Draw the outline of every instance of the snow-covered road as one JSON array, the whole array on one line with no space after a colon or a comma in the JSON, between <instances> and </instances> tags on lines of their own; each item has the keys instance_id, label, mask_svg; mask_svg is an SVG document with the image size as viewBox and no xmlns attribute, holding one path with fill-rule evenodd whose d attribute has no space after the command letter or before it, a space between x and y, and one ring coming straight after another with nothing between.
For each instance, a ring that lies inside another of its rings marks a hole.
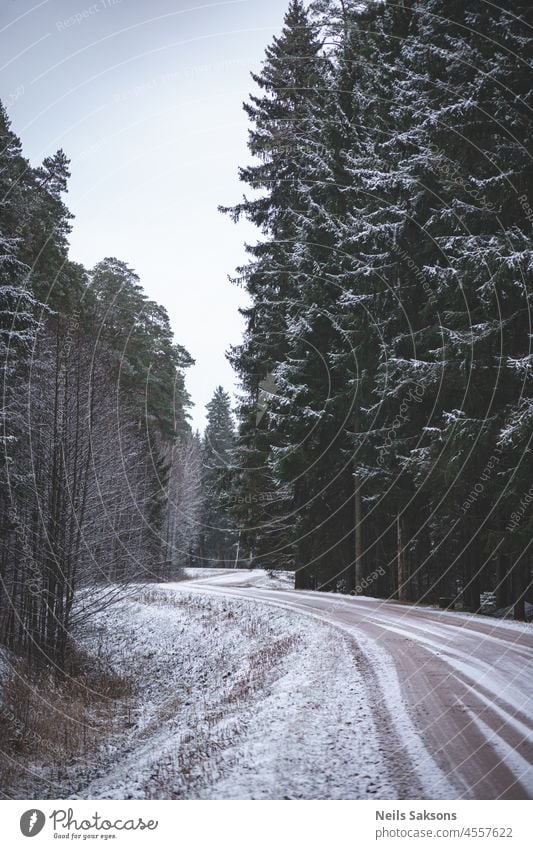
<instances>
[{"instance_id":1,"label":"snow-covered road","mask_svg":"<svg viewBox=\"0 0 533 849\"><path fill-rule=\"evenodd\" d=\"M365 598L352 598L327 594L291 591L269 582L264 573L235 571L165 586L166 592L191 592L247 599L300 613L340 630L352 641L385 768L399 797L506 799L533 798L533 627Z\"/></svg>"}]
</instances>

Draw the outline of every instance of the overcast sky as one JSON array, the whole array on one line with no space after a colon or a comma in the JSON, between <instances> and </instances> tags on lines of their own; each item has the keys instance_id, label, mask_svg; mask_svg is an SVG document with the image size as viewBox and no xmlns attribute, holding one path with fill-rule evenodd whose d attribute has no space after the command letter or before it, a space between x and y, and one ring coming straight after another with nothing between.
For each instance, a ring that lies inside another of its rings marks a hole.
<instances>
[{"instance_id":1,"label":"overcast sky","mask_svg":"<svg viewBox=\"0 0 533 849\"><path fill-rule=\"evenodd\" d=\"M193 0L0 0L1 97L8 109L14 131L21 137L25 153L34 165L61 146L70 158L72 174L67 202L75 217L71 239L71 258L91 267L105 256L117 256L136 270L148 295L167 307L177 341L186 347L197 362L186 382L195 404L192 424L203 428L205 407L218 383L232 390L235 378L224 354L230 344L239 342L243 325L237 308L244 303L244 294L226 280L244 257L243 243L256 237L249 224L236 225L217 211L217 204L239 201L245 188L238 180L237 168L247 161L247 121L241 105L254 86L249 74L259 69L267 43L280 31L288 0L233 0L209 3Z\"/></svg>"}]
</instances>

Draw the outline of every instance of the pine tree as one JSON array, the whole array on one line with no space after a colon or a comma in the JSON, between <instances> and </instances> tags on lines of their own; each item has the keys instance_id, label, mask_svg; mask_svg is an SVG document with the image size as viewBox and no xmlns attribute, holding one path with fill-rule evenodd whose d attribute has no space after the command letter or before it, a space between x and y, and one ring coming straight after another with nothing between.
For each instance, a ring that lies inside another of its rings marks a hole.
<instances>
[{"instance_id":1,"label":"pine tree","mask_svg":"<svg viewBox=\"0 0 533 849\"><path fill-rule=\"evenodd\" d=\"M428 601L461 592L466 606L479 610L480 590L498 584L502 601L516 600L516 615L522 615L527 593L527 517L519 533L509 533L505 519L525 487L531 416L531 364L527 326L531 298L525 285L531 262L527 198L530 188L530 88L527 78L532 46L527 5L518 1L509 9L454 2L364 4L318 0L313 5L313 23L325 39L316 91L307 93L299 123L305 128L285 191L269 191L266 180L255 185L266 190L254 206L242 203L234 213L249 213L267 236L242 276L252 299L244 345L232 354L245 389L239 439L239 485L256 494L267 489L284 493L284 511L271 510L262 529L252 505L240 514L251 526L246 545L277 560L295 558L299 585L351 589L367 571L383 566L383 577L372 591ZM261 379L270 386L268 404L261 403Z\"/></svg>"},{"instance_id":2,"label":"pine tree","mask_svg":"<svg viewBox=\"0 0 533 849\"><path fill-rule=\"evenodd\" d=\"M379 29L379 8L363 12L359 4L343 6L316 4L326 16L320 28L333 32L336 42L330 73L330 96L324 109L314 114L315 130L309 158L314 180L307 191L309 212L301 224L297 247L302 280L300 313L288 331L292 346L286 363L280 370L281 381L294 403L280 407L278 423L286 443L275 454L279 474L284 479L292 474L297 481L297 586L312 586L352 590L362 582L362 486L370 473L364 408L371 404L372 374L378 351L374 323L379 313L370 308L376 290L382 288L382 256L376 252L379 214L386 218L382 201L374 196L377 166L375 133L382 133L372 92L377 74L375 31ZM375 254L376 268L371 267Z\"/></svg>"},{"instance_id":3,"label":"pine tree","mask_svg":"<svg viewBox=\"0 0 533 849\"><path fill-rule=\"evenodd\" d=\"M118 596L117 583L152 574L161 576L167 545L170 478L187 480L192 503L194 492L192 464L175 448L191 435L186 413L190 403L184 384L184 370L192 362L186 351L174 343L166 310L144 296L137 276L123 263L107 259L90 274L67 257L70 215L63 199L69 175L69 162L61 151L36 168L30 166L2 108L0 112L0 193L0 346L2 389L2 416L0 436L0 632L2 640L13 649L26 652L30 659L65 670L73 630ZM193 541L194 507L188 508L187 535ZM84 586L83 604L76 590Z\"/></svg>"},{"instance_id":4,"label":"pine tree","mask_svg":"<svg viewBox=\"0 0 533 849\"><path fill-rule=\"evenodd\" d=\"M244 343L232 350L230 359L241 380L243 392L237 448L236 490L248 500L236 507L241 523L243 545L248 554L264 563L273 559L290 559L290 548L279 549L280 539L288 523L286 489L280 485L270 467L270 453L276 434L269 417L268 404L263 410L263 395L272 393L271 383L275 384L274 372L287 356L287 329L299 303L301 282L295 248L301 219L305 214L308 183L312 178L308 161L308 150L314 127L312 118L314 110L321 108L327 98L325 90L324 60L320 53L320 43L301 0L291 0L282 32L267 49L261 73L252 75L262 94L251 96L245 109L252 124L249 136L249 150L260 161L240 170L240 178L254 190L255 196L227 211L236 219L244 215L263 231L263 240L249 249L250 263L237 271L251 299L251 306L243 311L246 321Z\"/></svg>"},{"instance_id":5,"label":"pine tree","mask_svg":"<svg viewBox=\"0 0 533 849\"><path fill-rule=\"evenodd\" d=\"M230 395L219 385L215 391L212 399L207 405L207 423L203 439L202 452L204 506L200 547L200 552L204 565L233 565L236 557L237 536L231 514L230 485L235 437Z\"/></svg>"},{"instance_id":6,"label":"pine tree","mask_svg":"<svg viewBox=\"0 0 533 849\"><path fill-rule=\"evenodd\" d=\"M175 569L196 564L201 535L205 504L203 468L203 448L201 439L198 433L180 434L169 450L168 466L169 464L168 505L166 535L166 565L175 575Z\"/></svg>"},{"instance_id":7,"label":"pine tree","mask_svg":"<svg viewBox=\"0 0 533 849\"><path fill-rule=\"evenodd\" d=\"M508 201L509 193L528 182L527 152L522 141L530 137L530 122L523 106L511 107L512 125L509 129L510 93L528 98L523 71L531 44L525 23L526 4L514 3L513 14L488 6L469 9L464 4L432 3L416 6L416 24L402 49L404 95L396 112L398 121L406 121L410 130L401 138L406 151L401 167L406 193L404 204L411 223L397 235L402 254L414 257L422 273L414 279L403 278L401 301L407 318L403 331L392 337L389 352L395 386L417 381L424 396L425 419L418 444L409 461L430 508L433 548L439 544L439 578L453 591L455 576L460 577L469 606L477 611L483 581L491 580L487 567L501 545L499 495L502 483L498 435L503 413L519 395L519 382L505 364L512 351L524 351L526 299L519 280L529 264L528 240L521 226L516 203ZM462 510L491 460L498 468L470 503L466 519ZM432 299L425 298L419 278L424 277Z\"/></svg>"}]
</instances>

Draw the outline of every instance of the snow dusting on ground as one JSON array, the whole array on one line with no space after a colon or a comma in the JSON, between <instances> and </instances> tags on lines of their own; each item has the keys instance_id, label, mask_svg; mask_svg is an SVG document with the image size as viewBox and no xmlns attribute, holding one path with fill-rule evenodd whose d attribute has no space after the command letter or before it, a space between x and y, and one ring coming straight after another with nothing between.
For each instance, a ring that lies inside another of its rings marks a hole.
<instances>
[{"instance_id":1,"label":"snow dusting on ground","mask_svg":"<svg viewBox=\"0 0 533 849\"><path fill-rule=\"evenodd\" d=\"M258 799L531 798L533 775L526 767L530 758L531 626L362 598L290 590L291 576L254 570L185 570L177 583L130 586L127 596L96 617L77 643L104 677L95 679L104 689L77 714L79 702L67 692L47 714L65 710L80 741L63 753L41 746L22 763L12 791L20 798L153 799ZM3 720L14 734L16 723L7 711ZM78 716L93 726L86 731L76 726Z\"/></svg>"},{"instance_id":2,"label":"snow dusting on ground","mask_svg":"<svg viewBox=\"0 0 533 849\"><path fill-rule=\"evenodd\" d=\"M82 798L198 798L291 799L394 798L396 792L388 780L358 664L358 653L352 641L330 628L305 617L256 603L159 588L143 590L137 600L123 602L111 618L104 616L86 643L102 653L109 644L109 659L120 671L134 676L139 688L132 713L133 726L95 766L90 783L73 789L73 795Z\"/></svg>"}]
</instances>

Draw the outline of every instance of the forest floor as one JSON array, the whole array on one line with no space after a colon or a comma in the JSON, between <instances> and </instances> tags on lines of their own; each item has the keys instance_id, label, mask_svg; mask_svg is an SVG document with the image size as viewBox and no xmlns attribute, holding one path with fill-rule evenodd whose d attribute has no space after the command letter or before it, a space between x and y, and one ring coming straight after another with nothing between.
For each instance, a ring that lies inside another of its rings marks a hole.
<instances>
[{"instance_id":1,"label":"forest floor","mask_svg":"<svg viewBox=\"0 0 533 849\"><path fill-rule=\"evenodd\" d=\"M30 744L14 763L6 796L24 798L342 799L347 798L521 798L533 795L531 702L533 629L529 626L364 599L291 591L286 576L228 570L192 571L180 583L140 587L135 595L99 616L81 641L85 653L104 671L105 689L87 678L90 697L78 705L79 686L47 698L49 712L68 717L65 738L77 721L76 746L66 740L69 755Z\"/></svg>"}]
</instances>

